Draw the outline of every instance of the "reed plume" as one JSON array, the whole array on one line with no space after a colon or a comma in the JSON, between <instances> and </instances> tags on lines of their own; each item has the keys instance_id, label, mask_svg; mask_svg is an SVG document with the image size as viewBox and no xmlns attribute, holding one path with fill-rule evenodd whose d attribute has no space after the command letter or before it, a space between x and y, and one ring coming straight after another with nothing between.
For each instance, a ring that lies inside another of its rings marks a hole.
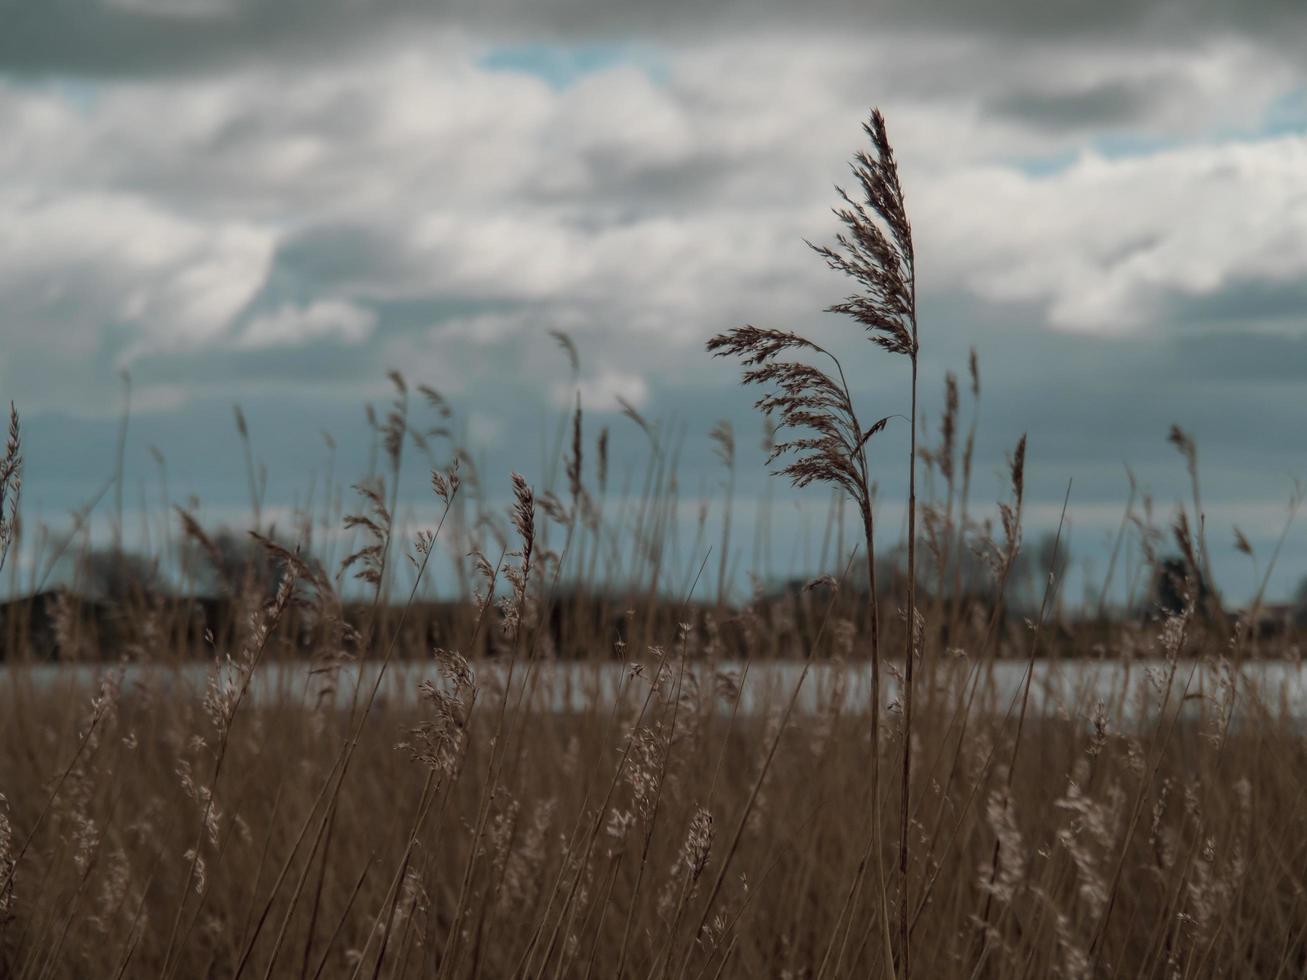
<instances>
[{"instance_id":1,"label":"reed plume","mask_svg":"<svg viewBox=\"0 0 1307 980\"><path fill-rule=\"evenodd\" d=\"M904 694L903 782L901 791L899 942L904 975L909 974L907 895L911 724L915 623L915 496L917 355L918 351L914 249L896 162L881 112L875 108L864 128L872 151L857 151L850 167L860 189L860 201L837 187L843 205L833 211L844 227L831 247L806 243L825 259L829 267L852 278L861 288L826 311L848 315L862 326L868 339L889 353L907 355L911 366L912 392L909 470L907 643ZM742 383L769 388L755 406L793 435L774 444L769 460L788 459L779 471L798 488L821 482L843 489L856 503L863 521L872 625L873 828L878 827L879 787L879 619L876 594L874 536L867 442L889 422L886 416L865 429L859 420L840 360L828 350L797 333L747 325L713 337L706 347L716 356L738 356L746 368ZM801 361L780 358L791 352L831 362L834 373Z\"/></svg>"}]
</instances>

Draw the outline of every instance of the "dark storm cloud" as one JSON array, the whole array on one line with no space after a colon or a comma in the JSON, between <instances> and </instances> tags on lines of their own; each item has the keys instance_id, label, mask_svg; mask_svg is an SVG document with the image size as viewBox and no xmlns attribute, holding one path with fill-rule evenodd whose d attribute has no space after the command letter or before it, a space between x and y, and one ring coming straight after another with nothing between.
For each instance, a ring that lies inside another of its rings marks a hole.
<instances>
[{"instance_id":1,"label":"dark storm cloud","mask_svg":"<svg viewBox=\"0 0 1307 980\"><path fill-rule=\"evenodd\" d=\"M1178 322L1205 325L1235 322L1272 326L1280 325L1301 330L1307 328L1307 283L1296 280L1271 282L1243 280L1229 283L1219 293L1201 298L1179 297L1174 300L1172 317ZM1307 362L1301 368L1307 371Z\"/></svg>"},{"instance_id":2,"label":"dark storm cloud","mask_svg":"<svg viewBox=\"0 0 1307 980\"><path fill-rule=\"evenodd\" d=\"M355 226L316 226L298 231L279 244L273 258L268 282L260 299L264 302L311 297L328 284L345 287L354 282L367 279L392 266L399 260L384 234L378 230Z\"/></svg>"},{"instance_id":3,"label":"dark storm cloud","mask_svg":"<svg viewBox=\"0 0 1307 980\"><path fill-rule=\"evenodd\" d=\"M174 384L185 385L188 392L237 388L245 391L250 386L266 386L270 383L316 387L360 384L358 347L327 339L304 345L271 349L206 351L202 354L175 352L143 356L133 366L133 374L143 380L165 379Z\"/></svg>"},{"instance_id":4,"label":"dark storm cloud","mask_svg":"<svg viewBox=\"0 0 1307 980\"><path fill-rule=\"evenodd\" d=\"M326 42L338 45L370 35L377 26L413 14L416 4L388 1L368 6L342 0L287 0L283 2L186 4L183 0L121 5L97 0L51 0L42 4L16 0L0 7L5 29L0 34L0 65L11 71L126 76L205 69L272 53L311 49Z\"/></svg>"},{"instance_id":5,"label":"dark storm cloud","mask_svg":"<svg viewBox=\"0 0 1307 980\"><path fill-rule=\"evenodd\" d=\"M1142 79L1132 84L1111 82L1071 91L1023 91L1009 93L991 100L985 107L998 116L1011 119L1036 128L1059 131L1089 127L1113 127L1135 123L1145 119L1162 98L1157 83Z\"/></svg>"},{"instance_id":6,"label":"dark storm cloud","mask_svg":"<svg viewBox=\"0 0 1307 980\"><path fill-rule=\"evenodd\" d=\"M1260 333L1245 329L1241 331L1210 332L1201 334L1177 343L1173 352L1176 366L1193 377L1252 385L1262 383L1289 382L1300 386L1307 383L1307 334ZM1297 319L1303 320L1303 312L1300 308ZM1300 387L1296 393L1300 397L1302 392Z\"/></svg>"},{"instance_id":7,"label":"dark storm cloud","mask_svg":"<svg viewBox=\"0 0 1307 980\"><path fill-rule=\"evenodd\" d=\"M456 27L496 37L558 40L628 36L692 39L706 32L782 27L819 33L831 31L921 29L1045 39L1110 38L1138 43L1150 39L1174 43L1193 36L1234 32L1288 39L1307 22L1307 11L1295 0L1252 0L1246 3L1113 0L1094 4L1055 4L1034 0L978 4L965 0L893 0L873 5L857 0L816 0L798 7L783 0L756 3L739 0L707 6L696 0L621 0L457 0L437 3L414 0L126 0L115 3L99 0L10 0L0 6L0 67L15 72L44 72L123 76L203 69L273 54L319 56L332 49L356 49L381 32L402 30L419 23Z\"/></svg>"}]
</instances>

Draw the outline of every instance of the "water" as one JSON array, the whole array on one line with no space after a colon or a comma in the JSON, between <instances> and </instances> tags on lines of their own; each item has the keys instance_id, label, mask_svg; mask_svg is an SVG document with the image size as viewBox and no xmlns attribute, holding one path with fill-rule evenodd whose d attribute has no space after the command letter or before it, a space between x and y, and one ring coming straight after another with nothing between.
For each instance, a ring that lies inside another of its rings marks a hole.
<instances>
[{"instance_id":1,"label":"water","mask_svg":"<svg viewBox=\"0 0 1307 980\"><path fill-rule=\"evenodd\" d=\"M1235 725L1269 717L1307 724L1307 673L1298 662L1258 661L1237 670L1206 662L1181 661L1171 666L1161 660L1046 660L1036 662L1030 675L1028 713L1037 717L1083 718L1101 703L1103 714L1118 726L1134 727L1156 718L1163 702L1189 720L1215 719L1232 704ZM815 661L806 668L798 661L688 662L680 683L691 690L718 691L733 685L740 690L740 713L759 716L785 706L802 678L793 710L802 715L838 709L842 714L865 714L870 703L871 673L867 662L843 665ZM644 697L657 666L649 661L638 672L629 665L606 662L519 662L513 669L513 689L533 711L572 714L613 707L619 697L634 702ZM143 690L171 697L200 697L214 672L202 662L179 665L131 664L121 666L41 664L0 666L0 706L30 690L63 692L68 697L91 698L108 675L119 676L125 697ZM248 696L253 706L352 704L358 686L363 699L377 681L380 665L374 662L342 668L334 681L299 662L264 663L256 672ZM939 665L934 687L948 693L947 704L955 704L960 692L974 690L973 711L994 714L1018 711L1026 685L1027 662L1001 661L985 667L956 662ZM379 710L417 707L419 682L439 677L433 663L406 661L389 664L381 678L376 705ZM478 685L490 691L502 690L510 668L504 661L484 661L473 665ZM892 709L899 696L898 665L886 664L882 672L882 701ZM732 711L733 699L724 694L714 699L720 713ZM663 684L678 683L676 663L664 667ZM917 703L928 694L924 674L919 674Z\"/></svg>"}]
</instances>

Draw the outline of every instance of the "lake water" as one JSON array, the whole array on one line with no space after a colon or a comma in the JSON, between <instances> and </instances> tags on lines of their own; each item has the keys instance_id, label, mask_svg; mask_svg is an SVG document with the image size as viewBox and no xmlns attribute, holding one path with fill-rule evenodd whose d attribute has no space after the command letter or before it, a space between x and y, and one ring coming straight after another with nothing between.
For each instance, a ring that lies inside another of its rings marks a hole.
<instances>
[{"instance_id":1,"label":"lake water","mask_svg":"<svg viewBox=\"0 0 1307 980\"><path fill-rule=\"evenodd\" d=\"M1234 690L1235 724L1247 724L1266 716L1307 723L1307 671L1297 662L1257 661L1234 671L1209 663L1179 662L1171 666L1160 660L1045 660L1036 662L1030 680L1029 712L1046 717L1082 716L1101 700L1105 714L1117 725L1130 727L1155 717L1170 680L1170 705L1192 720L1218 716ZM837 707L844 714L863 714L870 702L870 665L813 662L805 675L802 661L756 661L748 665L730 661L689 661L681 683L705 692L741 684L740 712L753 716L785 705L802 676L795 711L808 715ZM561 714L612 706L617 698L642 699L657 665L649 661L638 674L628 665L606 662L519 662L514 669L514 690L524 690L531 709ZM41 664L0 666L0 706L30 690L63 692L70 697L92 697L109 671L120 672L125 696L143 688L173 696L199 696L210 679L212 668L199 662L176 666L134 663L122 666ZM935 684L954 704L960 690L975 688L973 710L1000 714L1017 708L1025 683L1027 663L1001 660L987 667L951 662L937 666ZM322 703L326 679L298 662L270 662L258 668L249 694L253 705ZM413 707L419 703L418 684L438 676L433 663L406 661L389 664L378 691L378 708ZM376 681L380 664L344 667L336 677L334 703L349 705L361 680L364 696ZM490 690L503 688L509 665L495 660L473 664L478 684ZM882 672L883 701L889 705L899 697L898 667L887 663ZM669 661L663 682L676 683L678 666ZM925 674L919 672L917 702L926 695ZM730 697L717 697L718 711L731 711Z\"/></svg>"}]
</instances>

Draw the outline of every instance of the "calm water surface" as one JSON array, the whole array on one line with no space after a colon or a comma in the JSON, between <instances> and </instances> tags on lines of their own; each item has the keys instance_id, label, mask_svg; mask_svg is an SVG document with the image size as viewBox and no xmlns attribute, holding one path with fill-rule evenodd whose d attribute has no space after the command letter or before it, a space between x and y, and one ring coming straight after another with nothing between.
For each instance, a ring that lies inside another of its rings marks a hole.
<instances>
[{"instance_id":1,"label":"calm water surface","mask_svg":"<svg viewBox=\"0 0 1307 980\"><path fill-rule=\"evenodd\" d=\"M1094 660L1036 662L1029 680L1029 712L1050 717L1081 715L1101 702L1108 717L1123 725L1153 718L1164 701L1195 720L1216 716L1232 703L1235 723L1248 723L1267 716L1307 723L1307 671L1297 662L1259 661L1237 670L1210 663ZM801 715L836 709L845 714L865 713L870 702L870 667L865 663L842 665L814 661L806 670L800 661L715 662L691 661L679 682L693 690L723 692L715 699L720 712L731 710L730 689L740 690L740 712L760 715L784 705L802 679L794 709ZM193 663L178 666L131 664L122 666L41 664L0 666L0 705L31 691L59 691L76 698L93 696L106 676L120 676L124 696L141 691L192 698L202 693L214 673L209 665ZM519 662L513 667L513 687L535 711L567 713L612 707L618 698L643 699L657 664L648 661L641 670L617 663ZM251 704L350 704L361 681L364 696L378 680L379 663L341 668L334 681L298 662L270 662L258 667L250 689ZM1002 660L986 668L954 661L938 666L933 685L954 703L960 692L974 690L973 710L1002 713L1016 709L1026 687L1027 663ZM391 663L381 677L377 704L382 710L419 704L418 684L439 677L433 663L408 661ZM493 691L502 688L510 672L507 662L483 661L473 665L478 685ZM883 667L883 701L890 705L897 699L899 664ZM678 683L677 666L670 662L662 675L667 685ZM916 698L925 697L928 689L921 672Z\"/></svg>"}]
</instances>

